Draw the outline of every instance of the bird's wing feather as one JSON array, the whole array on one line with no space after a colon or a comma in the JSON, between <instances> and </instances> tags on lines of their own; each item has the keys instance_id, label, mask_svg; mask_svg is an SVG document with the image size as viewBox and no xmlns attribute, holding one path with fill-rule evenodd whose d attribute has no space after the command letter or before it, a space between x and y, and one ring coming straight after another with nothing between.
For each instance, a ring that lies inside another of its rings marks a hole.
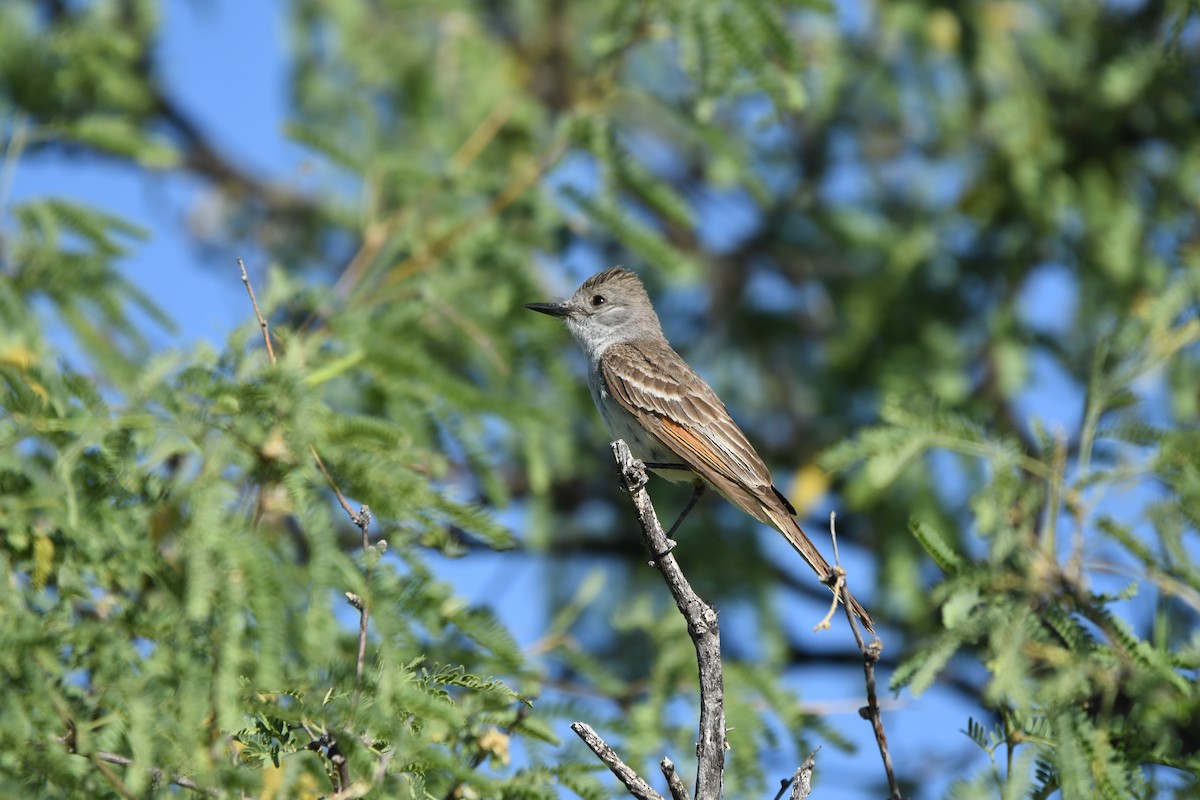
<instances>
[{"instance_id":1,"label":"bird's wing feather","mask_svg":"<svg viewBox=\"0 0 1200 800\"><path fill-rule=\"evenodd\" d=\"M769 489L771 480L768 470L713 390L665 343L646 343L614 345L606 350L600 364L602 376L611 395L620 405L702 477L724 492L727 485ZM736 497L730 497L740 506L746 507Z\"/></svg>"}]
</instances>

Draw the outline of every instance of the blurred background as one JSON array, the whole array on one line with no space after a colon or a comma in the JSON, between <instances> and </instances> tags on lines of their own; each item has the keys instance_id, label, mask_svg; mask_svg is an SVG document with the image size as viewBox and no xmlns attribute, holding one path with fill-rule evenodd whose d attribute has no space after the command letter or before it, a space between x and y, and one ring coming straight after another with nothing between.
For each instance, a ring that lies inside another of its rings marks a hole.
<instances>
[{"instance_id":1,"label":"blurred background","mask_svg":"<svg viewBox=\"0 0 1200 800\"><path fill-rule=\"evenodd\" d=\"M585 276L619 263L642 275L672 343L724 398L829 558L828 512L837 510L841 560L886 644L880 668L891 753L906 797L1191 796L1198 754L1200 381L1200 23L1187 2L811 2L668 0L418 2L173 0L9 0L0 7L0 411L0 520L13 595L4 629L10 686L38 685L3 728L5 791L120 796L117 782L51 742L80 726L101 748L261 797L327 794L321 760L291 738L303 721L366 741L352 756L355 777L393 797L602 796L616 786L565 726L587 720L652 781L665 754L690 771L696 719L695 660L681 620L645 557L569 334L522 304L568 295ZM699 592L721 610L731 744L726 796L768 798L818 744L815 797L870 798L888 794L863 705L861 658L843 621L815 634L829 595L779 536L712 496L688 519L677 555ZM315 446L352 504L369 503L388 551L365 554L306 453ZM365 709L353 681L358 614L339 599L348 588L374 599ZM269 367L236 262L242 257L274 330L281 364ZM688 490L650 482L662 518L673 519Z\"/></svg>"}]
</instances>

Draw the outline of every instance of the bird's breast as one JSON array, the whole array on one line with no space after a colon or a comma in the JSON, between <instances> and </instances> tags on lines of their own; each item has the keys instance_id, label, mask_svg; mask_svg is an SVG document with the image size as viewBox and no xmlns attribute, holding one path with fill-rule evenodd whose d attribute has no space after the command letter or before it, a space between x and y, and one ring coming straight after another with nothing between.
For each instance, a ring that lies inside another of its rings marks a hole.
<instances>
[{"instance_id":1,"label":"bird's breast","mask_svg":"<svg viewBox=\"0 0 1200 800\"><path fill-rule=\"evenodd\" d=\"M593 370L589 376L589 386L593 400L610 435L615 439L621 439L625 441L634 457L647 463L682 463L676 454L644 428L611 394L597 370ZM695 480L695 473L689 470L674 470L652 469L657 475L673 482L690 483Z\"/></svg>"}]
</instances>

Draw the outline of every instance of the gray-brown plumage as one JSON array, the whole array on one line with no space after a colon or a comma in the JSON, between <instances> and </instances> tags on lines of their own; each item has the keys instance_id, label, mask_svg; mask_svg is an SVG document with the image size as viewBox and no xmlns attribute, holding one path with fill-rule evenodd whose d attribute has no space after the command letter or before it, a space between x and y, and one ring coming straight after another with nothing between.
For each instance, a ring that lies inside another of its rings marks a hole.
<instances>
[{"instance_id":1,"label":"gray-brown plumage","mask_svg":"<svg viewBox=\"0 0 1200 800\"><path fill-rule=\"evenodd\" d=\"M780 531L823 582L830 576L831 568L794 519L795 510L772 482L768 469L714 392L669 345L641 281L630 271L615 267L590 277L566 302L529 304L527 308L562 318L589 358L589 383L595 403L612 435L625 440L635 456L652 465L655 472L675 482L702 480L748 514ZM850 596L850 607L870 632L874 622L859 602Z\"/></svg>"}]
</instances>

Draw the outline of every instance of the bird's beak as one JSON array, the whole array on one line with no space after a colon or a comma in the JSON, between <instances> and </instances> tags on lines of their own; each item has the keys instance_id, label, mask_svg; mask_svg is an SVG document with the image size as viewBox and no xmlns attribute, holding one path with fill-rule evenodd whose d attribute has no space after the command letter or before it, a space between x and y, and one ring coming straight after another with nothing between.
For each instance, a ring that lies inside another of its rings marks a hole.
<instances>
[{"instance_id":1,"label":"bird's beak","mask_svg":"<svg viewBox=\"0 0 1200 800\"><path fill-rule=\"evenodd\" d=\"M541 313L560 318L566 318L571 312L570 307L565 303L530 303L525 305L525 308Z\"/></svg>"}]
</instances>

